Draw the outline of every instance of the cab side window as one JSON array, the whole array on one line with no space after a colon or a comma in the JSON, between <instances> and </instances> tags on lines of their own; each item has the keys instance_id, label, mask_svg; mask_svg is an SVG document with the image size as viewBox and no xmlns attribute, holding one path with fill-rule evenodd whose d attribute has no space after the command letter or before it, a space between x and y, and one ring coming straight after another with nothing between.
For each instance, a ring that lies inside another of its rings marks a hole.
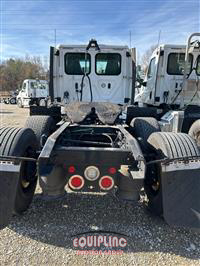
<instances>
[{"instance_id":1,"label":"cab side window","mask_svg":"<svg viewBox=\"0 0 200 266\"><path fill-rule=\"evenodd\" d=\"M149 79L153 77L155 73L156 68L155 61L156 63L156 58L155 57L151 59L148 70L147 78Z\"/></svg>"},{"instance_id":2,"label":"cab side window","mask_svg":"<svg viewBox=\"0 0 200 266\"><path fill-rule=\"evenodd\" d=\"M26 82L24 82L22 88L22 92L25 92L26 88Z\"/></svg>"}]
</instances>

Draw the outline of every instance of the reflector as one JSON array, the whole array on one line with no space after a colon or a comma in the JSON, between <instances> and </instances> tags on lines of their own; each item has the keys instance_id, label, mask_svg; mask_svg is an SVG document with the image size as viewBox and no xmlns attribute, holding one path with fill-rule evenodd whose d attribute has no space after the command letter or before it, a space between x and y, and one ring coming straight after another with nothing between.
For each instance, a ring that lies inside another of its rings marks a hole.
<instances>
[{"instance_id":1,"label":"reflector","mask_svg":"<svg viewBox=\"0 0 200 266\"><path fill-rule=\"evenodd\" d=\"M70 173L74 173L76 169L75 168L74 166L69 166L68 171Z\"/></svg>"},{"instance_id":2,"label":"reflector","mask_svg":"<svg viewBox=\"0 0 200 266\"><path fill-rule=\"evenodd\" d=\"M110 174L115 174L116 172L116 168L112 167L110 168L108 169L110 170L108 170Z\"/></svg>"}]
</instances>

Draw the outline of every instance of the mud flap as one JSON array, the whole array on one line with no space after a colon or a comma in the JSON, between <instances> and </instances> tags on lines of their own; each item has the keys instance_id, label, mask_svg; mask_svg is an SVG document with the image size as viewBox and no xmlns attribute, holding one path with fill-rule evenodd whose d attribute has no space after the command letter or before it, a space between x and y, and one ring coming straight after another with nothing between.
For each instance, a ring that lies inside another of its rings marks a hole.
<instances>
[{"instance_id":1,"label":"mud flap","mask_svg":"<svg viewBox=\"0 0 200 266\"><path fill-rule=\"evenodd\" d=\"M18 181L19 177L20 165L14 165L13 163L9 162L4 162L0 161L0 230L6 227L9 223L11 219L13 211L16 194Z\"/></svg>"},{"instance_id":2,"label":"mud flap","mask_svg":"<svg viewBox=\"0 0 200 266\"><path fill-rule=\"evenodd\" d=\"M167 165L162 165L162 192L163 214L164 218L169 225L196 228L200 229L200 161L190 161L186 163L182 162L174 162Z\"/></svg>"}]
</instances>

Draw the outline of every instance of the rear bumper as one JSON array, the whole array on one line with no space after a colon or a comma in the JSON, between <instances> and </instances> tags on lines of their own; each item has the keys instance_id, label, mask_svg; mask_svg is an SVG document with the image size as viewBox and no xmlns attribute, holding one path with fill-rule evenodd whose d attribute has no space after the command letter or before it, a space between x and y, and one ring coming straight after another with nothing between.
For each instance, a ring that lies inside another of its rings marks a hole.
<instances>
[{"instance_id":1,"label":"rear bumper","mask_svg":"<svg viewBox=\"0 0 200 266\"><path fill-rule=\"evenodd\" d=\"M42 157L39 158L39 163L38 168L40 184L45 195L52 196L62 195L65 189L64 188L68 182L69 178L74 175L79 175L83 177L85 182L84 187L77 192L100 192L101 190L99 184L100 178L104 176L110 176L113 178L115 185L126 193L132 194L132 197L129 196L129 199L138 198L140 189L142 188L145 174L145 167L138 169L139 164L133 157L129 151L122 151L118 149L110 148L85 148L75 147L71 148L57 147L52 151L50 159ZM98 168L100 172L100 175L98 179L94 181L90 181L85 178L84 173L85 169L89 166L94 166ZM70 166L74 166L75 172L71 174L68 170ZM112 167L116 168L116 173L112 174L108 171ZM121 171L121 166L127 166L127 172ZM135 197L133 194L138 194Z\"/></svg>"}]
</instances>

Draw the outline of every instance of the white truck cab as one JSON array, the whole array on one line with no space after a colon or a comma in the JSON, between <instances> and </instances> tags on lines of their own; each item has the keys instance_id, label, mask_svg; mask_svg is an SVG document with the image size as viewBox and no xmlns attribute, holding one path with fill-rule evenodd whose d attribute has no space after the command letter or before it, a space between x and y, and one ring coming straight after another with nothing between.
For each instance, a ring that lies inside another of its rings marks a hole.
<instances>
[{"instance_id":1,"label":"white truck cab","mask_svg":"<svg viewBox=\"0 0 200 266\"><path fill-rule=\"evenodd\" d=\"M200 50L199 41L191 43L191 38L195 36L200 36L197 33L190 36L188 40L188 45L169 45L171 44L160 45L152 54L145 80L145 81L139 93L135 98L135 102L140 106L160 106L163 104L183 107L187 105L200 105L200 84L199 80L200 76ZM187 56L187 62L185 61Z\"/></svg>"},{"instance_id":2,"label":"white truck cab","mask_svg":"<svg viewBox=\"0 0 200 266\"><path fill-rule=\"evenodd\" d=\"M31 79L27 79L23 81L22 87L18 95L17 96L17 103L19 107L26 107L30 106L30 104L44 105L44 101L46 100L49 95L49 89L48 82L45 80Z\"/></svg>"},{"instance_id":3,"label":"white truck cab","mask_svg":"<svg viewBox=\"0 0 200 266\"><path fill-rule=\"evenodd\" d=\"M82 101L85 102L110 102L120 104L127 104L133 102L133 72L132 68L133 62L133 51L126 46L98 45L95 40L91 40L88 46L82 45L60 45L56 48L52 47L53 55L53 95L56 101L66 104L72 102Z\"/></svg>"}]
</instances>

